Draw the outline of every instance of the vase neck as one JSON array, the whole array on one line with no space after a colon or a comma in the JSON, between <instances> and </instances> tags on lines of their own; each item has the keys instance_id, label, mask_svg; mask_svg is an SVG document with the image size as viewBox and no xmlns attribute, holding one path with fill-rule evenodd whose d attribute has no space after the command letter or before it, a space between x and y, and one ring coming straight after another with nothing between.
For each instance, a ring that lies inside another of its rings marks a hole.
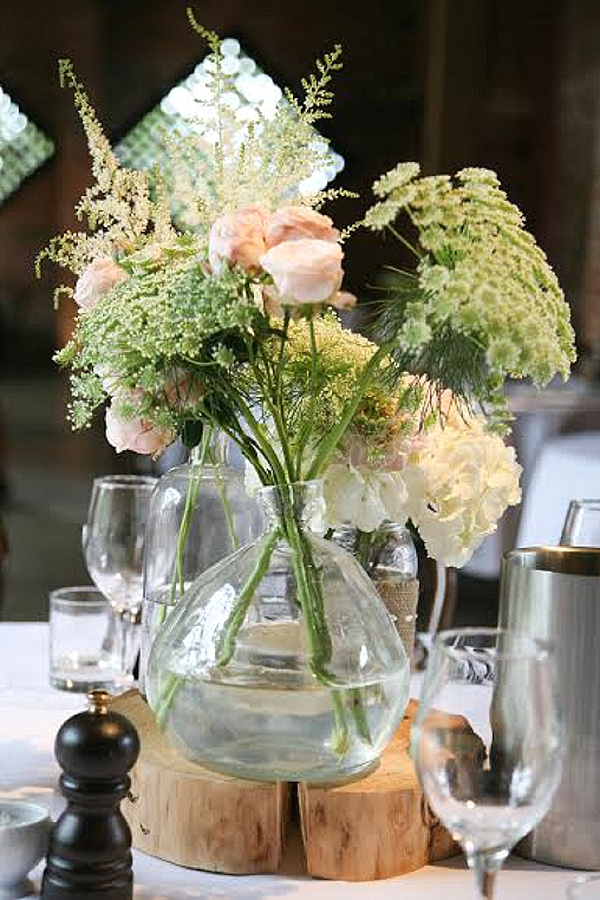
<instances>
[{"instance_id":1,"label":"vase neck","mask_svg":"<svg viewBox=\"0 0 600 900\"><path fill-rule=\"evenodd\" d=\"M263 506L269 528L284 524L291 516L299 525L309 528L311 523L322 512L323 500L322 481L315 481L300 482L264 487L258 493Z\"/></svg>"},{"instance_id":2,"label":"vase neck","mask_svg":"<svg viewBox=\"0 0 600 900\"><path fill-rule=\"evenodd\" d=\"M203 464L210 466L226 466L229 462L230 441L227 436L221 431L217 430L212 434ZM199 445L190 450L189 461L192 465L198 465L201 459L202 453L202 447Z\"/></svg>"}]
</instances>

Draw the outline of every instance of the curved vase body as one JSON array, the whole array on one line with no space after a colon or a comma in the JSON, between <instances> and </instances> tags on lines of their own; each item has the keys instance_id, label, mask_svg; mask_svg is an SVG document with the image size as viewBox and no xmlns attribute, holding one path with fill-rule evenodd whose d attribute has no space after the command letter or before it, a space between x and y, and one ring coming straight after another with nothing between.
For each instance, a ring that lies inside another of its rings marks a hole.
<instances>
[{"instance_id":1,"label":"curved vase body","mask_svg":"<svg viewBox=\"0 0 600 900\"><path fill-rule=\"evenodd\" d=\"M294 520L300 528L279 527L280 507L277 488L264 489L270 509L270 528L260 540L244 547L200 576L160 629L152 647L147 681L149 703L175 743L189 756L208 768L238 776L262 780L304 780L318 782L344 780L373 765L389 742L403 714L408 699L409 673L406 655L385 607L364 571L346 550L311 534L306 527L311 503L318 498L319 484L291 486Z\"/></svg>"}]
</instances>

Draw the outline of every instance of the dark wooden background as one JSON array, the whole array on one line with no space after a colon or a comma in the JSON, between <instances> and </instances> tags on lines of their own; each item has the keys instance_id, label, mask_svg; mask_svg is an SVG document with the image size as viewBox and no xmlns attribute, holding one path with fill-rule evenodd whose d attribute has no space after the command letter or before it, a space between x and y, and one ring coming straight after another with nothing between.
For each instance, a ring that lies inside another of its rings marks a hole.
<instances>
[{"instance_id":1,"label":"dark wooden background","mask_svg":"<svg viewBox=\"0 0 600 900\"><path fill-rule=\"evenodd\" d=\"M296 89L315 57L338 40L345 46L345 69L339 78L334 120L323 129L348 162L342 183L369 198L372 179L400 159L419 159L428 171L450 171L469 163L496 167L513 198L523 206L529 222L563 279L583 342L597 339L598 284L594 282L594 248L589 247L589 226L594 187L598 185L598 122L600 86L600 3L596 0L319 0L196 0L196 17L222 34L238 37L247 51L280 83ZM71 56L112 139L117 140L204 56L204 47L187 25L183 0L0 0L0 84L58 146L54 157L0 208L0 337L4 367L47 365L49 352L68 328L68 305L57 325L49 298L56 276L49 272L41 283L34 282L31 260L50 235L74 224L73 206L88 181L88 156L69 93L59 90L56 63L59 56ZM348 247L348 287L357 291L374 280L380 266L397 255L397 249L359 234ZM356 217L362 205L344 201L334 211L341 224Z\"/></svg>"}]
</instances>

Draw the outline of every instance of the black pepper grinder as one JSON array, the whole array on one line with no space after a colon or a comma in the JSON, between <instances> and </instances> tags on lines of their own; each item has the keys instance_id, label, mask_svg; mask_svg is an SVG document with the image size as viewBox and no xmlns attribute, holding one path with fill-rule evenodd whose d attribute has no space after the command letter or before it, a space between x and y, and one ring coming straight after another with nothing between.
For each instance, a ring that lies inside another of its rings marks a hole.
<instances>
[{"instance_id":1,"label":"black pepper grinder","mask_svg":"<svg viewBox=\"0 0 600 900\"><path fill-rule=\"evenodd\" d=\"M120 804L130 788L129 771L135 763L139 753L139 738L133 725L123 716L108 710L110 695L103 691L93 691L88 695L89 710L72 717L61 726L55 742L55 754L63 773L60 779L61 791L68 804L51 831L46 867L43 877L41 893L42 900L132 900L133 885L130 829L120 810Z\"/></svg>"}]
</instances>

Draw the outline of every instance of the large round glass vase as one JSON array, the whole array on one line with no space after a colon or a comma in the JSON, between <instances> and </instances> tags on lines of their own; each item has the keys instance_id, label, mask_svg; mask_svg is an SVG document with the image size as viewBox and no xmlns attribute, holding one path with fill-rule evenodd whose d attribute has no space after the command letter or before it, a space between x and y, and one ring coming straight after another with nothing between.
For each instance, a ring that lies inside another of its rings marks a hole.
<instances>
[{"instance_id":1,"label":"large round glass vase","mask_svg":"<svg viewBox=\"0 0 600 900\"><path fill-rule=\"evenodd\" d=\"M344 781L372 767L393 735L405 709L409 692L409 670L406 655L388 612L363 569L347 551L311 533L309 524L318 513L322 499L319 481L261 490L268 525L264 535L200 576L157 633L150 656L147 685L150 704L158 720L176 745L187 755L209 769L249 779L324 782Z\"/></svg>"},{"instance_id":2,"label":"large round glass vase","mask_svg":"<svg viewBox=\"0 0 600 900\"><path fill-rule=\"evenodd\" d=\"M262 516L259 502L246 491L243 474L224 462L218 465L185 464L171 469L160 478L153 492L146 534L144 561L144 602L142 622L141 674L145 675L150 648L156 632L172 608L185 594L199 575L240 547L257 538L262 532Z\"/></svg>"}]
</instances>

